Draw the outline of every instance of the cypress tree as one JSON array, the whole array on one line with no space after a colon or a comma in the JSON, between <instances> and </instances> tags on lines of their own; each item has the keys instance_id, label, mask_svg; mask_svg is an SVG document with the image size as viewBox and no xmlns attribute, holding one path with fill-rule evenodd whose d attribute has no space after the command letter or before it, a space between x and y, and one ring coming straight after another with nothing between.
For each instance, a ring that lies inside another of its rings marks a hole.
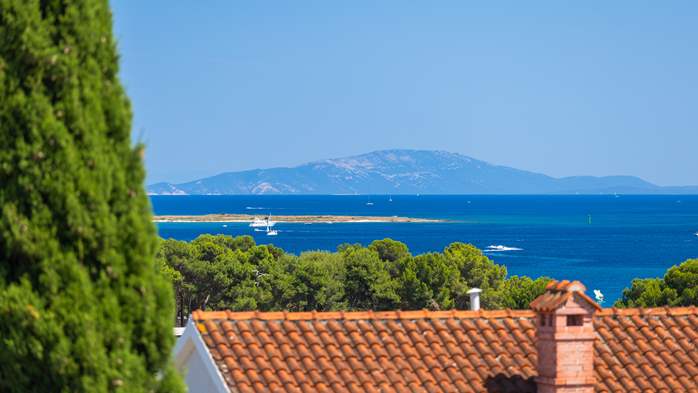
<instances>
[{"instance_id":1,"label":"cypress tree","mask_svg":"<svg viewBox=\"0 0 698 393\"><path fill-rule=\"evenodd\" d=\"M169 363L173 340L173 291L159 273L154 261L157 239L144 186L143 149L130 143L131 113L129 102L118 78L118 56L112 32L112 19L108 0L0 0L0 269L0 392L132 392L181 391L181 383Z\"/></svg>"}]
</instances>

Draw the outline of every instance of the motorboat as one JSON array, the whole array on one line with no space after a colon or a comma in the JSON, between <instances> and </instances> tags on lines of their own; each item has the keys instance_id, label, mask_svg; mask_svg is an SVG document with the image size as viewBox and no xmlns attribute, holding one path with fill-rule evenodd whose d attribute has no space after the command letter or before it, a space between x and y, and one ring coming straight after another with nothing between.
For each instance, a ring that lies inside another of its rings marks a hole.
<instances>
[{"instance_id":1,"label":"motorboat","mask_svg":"<svg viewBox=\"0 0 698 393\"><path fill-rule=\"evenodd\" d=\"M249 224L250 227L258 228L263 227L273 227L276 223L271 220L271 214L265 218L263 218L255 217L252 223Z\"/></svg>"},{"instance_id":2,"label":"motorboat","mask_svg":"<svg viewBox=\"0 0 698 393\"><path fill-rule=\"evenodd\" d=\"M522 248L503 246L505 245L490 245L483 251L488 252L494 252L515 251L522 251Z\"/></svg>"},{"instance_id":3,"label":"motorboat","mask_svg":"<svg viewBox=\"0 0 698 393\"><path fill-rule=\"evenodd\" d=\"M249 227L266 227L267 225L267 221L268 220L256 217L255 217L252 223L249 224Z\"/></svg>"}]
</instances>

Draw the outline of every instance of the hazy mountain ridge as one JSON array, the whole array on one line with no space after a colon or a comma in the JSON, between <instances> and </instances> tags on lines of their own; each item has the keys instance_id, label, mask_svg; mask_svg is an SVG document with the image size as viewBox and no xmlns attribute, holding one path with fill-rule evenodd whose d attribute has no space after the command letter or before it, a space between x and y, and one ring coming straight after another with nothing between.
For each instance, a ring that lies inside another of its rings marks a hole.
<instances>
[{"instance_id":1,"label":"hazy mountain ridge","mask_svg":"<svg viewBox=\"0 0 698 393\"><path fill-rule=\"evenodd\" d=\"M596 194L621 193L628 194L685 193L698 193L698 186L674 187L661 187L633 176L607 176L603 177L579 176L555 178L542 174L492 164L459 154L440 151L412 150L383 150L356 156L316 161L290 168L285 167L222 173L218 175L180 184L158 183L148 186L148 193L163 195L181 195L202 194L206 195L255 194L484 194Z\"/></svg>"}]
</instances>

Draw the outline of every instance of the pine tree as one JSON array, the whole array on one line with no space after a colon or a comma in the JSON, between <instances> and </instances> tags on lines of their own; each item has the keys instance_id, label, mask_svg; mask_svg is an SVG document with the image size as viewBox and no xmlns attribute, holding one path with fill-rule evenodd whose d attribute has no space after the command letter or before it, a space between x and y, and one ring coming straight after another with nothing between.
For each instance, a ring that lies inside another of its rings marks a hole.
<instances>
[{"instance_id":1,"label":"pine tree","mask_svg":"<svg viewBox=\"0 0 698 393\"><path fill-rule=\"evenodd\" d=\"M0 392L122 392L181 391L181 383L169 363L172 345L173 303L172 289L158 273L154 258L157 241L143 184L142 146L133 147L130 137L131 117L130 104L118 79L118 57L112 31L112 19L108 0L0 0Z\"/></svg>"}]
</instances>

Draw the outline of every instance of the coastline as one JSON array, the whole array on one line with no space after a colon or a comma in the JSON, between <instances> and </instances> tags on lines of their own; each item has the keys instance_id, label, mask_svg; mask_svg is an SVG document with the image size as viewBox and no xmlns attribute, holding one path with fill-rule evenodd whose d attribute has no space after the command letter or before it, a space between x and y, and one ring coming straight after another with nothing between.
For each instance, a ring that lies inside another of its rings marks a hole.
<instances>
[{"instance_id":1,"label":"coastline","mask_svg":"<svg viewBox=\"0 0 698 393\"><path fill-rule=\"evenodd\" d=\"M393 216L354 216L332 215L281 215L272 217L274 222L311 224L314 223L437 223L446 222L446 220L440 219L433 219ZM153 216L153 222L163 223L168 222L182 223L205 222L240 223L253 222L255 218L263 218L265 216L245 214L209 214L205 215L159 215Z\"/></svg>"}]
</instances>

